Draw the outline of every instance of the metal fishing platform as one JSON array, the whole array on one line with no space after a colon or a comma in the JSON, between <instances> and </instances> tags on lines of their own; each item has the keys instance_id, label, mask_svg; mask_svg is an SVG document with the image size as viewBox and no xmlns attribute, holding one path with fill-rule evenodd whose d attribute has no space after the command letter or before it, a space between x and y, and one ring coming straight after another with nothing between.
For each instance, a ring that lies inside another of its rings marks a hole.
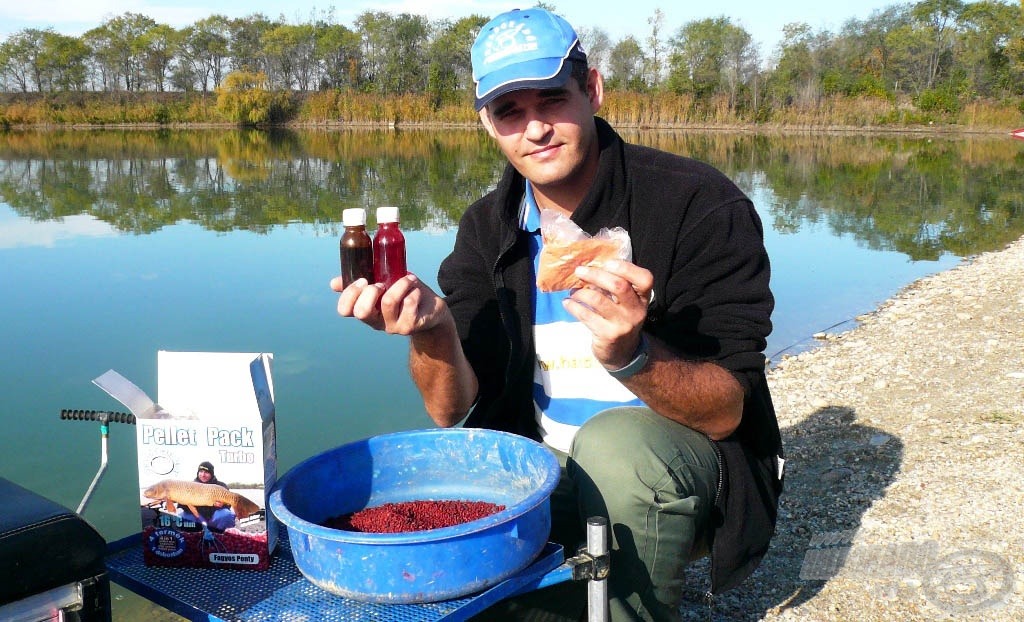
<instances>
[{"instance_id":1,"label":"metal fishing platform","mask_svg":"<svg viewBox=\"0 0 1024 622\"><path fill-rule=\"evenodd\" d=\"M107 544L103 562L110 580L193 622L437 622L459 622L467 620L502 600L568 581L587 581L587 622L605 622L608 618L608 576L610 571L607 520L602 517L590 517L586 526L586 546L567 559L562 546L549 542L525 569L483 591L456 599L412 604L384 604L358 601L327 592L306 579L295 564L286 527L279 526L277 545L267 570L211 569L152 567L145 565L142 534L138 533ZM135 424L134 415L101 411L62 410L61 420L99 421L101 432L101 461L99 469L75 513L80 515L85 509L108 464L109 423Z\"/></svg>"},{"instance_id":2,"label":"metal fishing platform","mask_svg":"<svg viewBox=\"0 0 1024 622\"><path fill-rule=\"evenodd\" d=\"M281 529L278 544L267 570L208 569L149 567L144 564L141 533L109 543L106 564L111 580L155 603L192 621L268 622L317 620L323 622L422 622L466 620L504 599L573 579L577 563L565 560L561 546L549 542L534 562L516 575L482 592L458 599L418 604L380 604L357 601L329 593L306 580L295 566L285 528Z\"/></svg>"}]
</instances>

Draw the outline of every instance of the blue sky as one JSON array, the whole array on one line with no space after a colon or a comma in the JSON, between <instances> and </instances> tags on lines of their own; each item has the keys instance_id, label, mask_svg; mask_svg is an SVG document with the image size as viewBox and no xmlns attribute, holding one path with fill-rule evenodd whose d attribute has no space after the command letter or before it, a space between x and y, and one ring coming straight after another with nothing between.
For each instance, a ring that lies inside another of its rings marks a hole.
<instances>
[{"instance_id":1,"label":"blue sky","mask_svg":"<svg viewBox=\"0 0 1024 622\"><path fill-rule=\"evenodd\" d=\"M259 12L273 18L283 16L289 23L304 23L333 9L334 22L350 26L357 15L367 10L423 15L433 20L446 17L457 18L473 14L491 16L508 9L533 6L536 0L522 2L495 0L364 0L319 1L293 0L272 2L264 0L49 0L0 0L0 39L25 28L50 28L67 35L79 35L109 18L128 12L145 14L159 22L179 28L216 13L232 17L241 17ZM670 36L687 22L724 15L750 32L767 56L781 39L782 28L786 23L803 21L815 28L836 31L850 18L864 19L876 10L902 3L897 1L867 0L856 3L798 0L775 2L763 0L723 0L698 2L673 0L619 0L615 2L588 0L547 0L549 4L579 28L604 28L614 41L631 34L643 41L649 33L648 19L660 8L665 16L664 29Z\"/></svg>"}]
</instances>

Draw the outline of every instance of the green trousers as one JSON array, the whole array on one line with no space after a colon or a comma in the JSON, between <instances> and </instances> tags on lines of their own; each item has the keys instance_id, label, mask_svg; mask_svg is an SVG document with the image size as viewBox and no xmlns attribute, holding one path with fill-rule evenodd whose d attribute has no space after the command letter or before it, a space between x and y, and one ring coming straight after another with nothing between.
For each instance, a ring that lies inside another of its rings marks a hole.
<instances>
[{"instance_id":1,"label":"green trousers","mask_svg":"<svg viewBox=\"0 0 1024 622\"><path fill-rule=\"evenodd\" d=\"M611 622L678 620L683 595L684 569L689 562L707 554L710 547L710 513L717 489L719 466L716 450L704 435L660 416L645 407L623 407L605 410L588 421L577 433L568 455L556 452L563 466L563 477L551 498L552 520L551 540L562 544L570 557L585 543L585 524L587 517L606 516L610 528L611 566L609 581L609 606ZM557 585L496 606L474 620L497 622L501 620L585 620L585 582Z\"/></svg>"}]
</instances>

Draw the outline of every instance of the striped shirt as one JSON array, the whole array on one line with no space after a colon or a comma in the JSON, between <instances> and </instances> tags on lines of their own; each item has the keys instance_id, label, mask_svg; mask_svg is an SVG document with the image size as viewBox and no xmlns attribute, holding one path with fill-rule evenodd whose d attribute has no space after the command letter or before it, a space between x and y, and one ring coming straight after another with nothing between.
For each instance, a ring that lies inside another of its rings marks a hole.
<instances>
[{"instance_id":1,"label":"striped shirt","mask_svg":"<svg viewBox=\"0 0 1024 622\"><path fill-rule=\"evenodd\" d=\"M619 382L610 377L594 356L592 349L592 336L588 328L563 308L562 302L568 295L567 291L541 292L535 288L533 321L534 341L537 358L535 367L533 396L539 433L545 443L563 452L568 452L576 430L593 415L608 408L625 405L639 405L643 403ZM520 207L520 227L530 234L530 246L535 276L538 270L540 250L543 244L540 228L540 213L534 198L531 185L527 182L523 200Z\"/></svg>"}]
</instances>

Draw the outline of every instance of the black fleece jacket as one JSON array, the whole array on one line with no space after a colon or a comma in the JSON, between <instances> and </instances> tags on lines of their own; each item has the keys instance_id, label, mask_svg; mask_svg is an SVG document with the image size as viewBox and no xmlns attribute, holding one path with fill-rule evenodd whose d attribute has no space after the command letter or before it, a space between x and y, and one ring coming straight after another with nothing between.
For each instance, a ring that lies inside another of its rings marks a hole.
<instances>
[{"instance_id":1,"label":"black fleece jacket","mask_svg":"<svg viewBox=\"0 0 1024 622\"><path fill-rule=\"evenodd\" d=\"M643 329L674 349L682 359L714 362L731 372L746 391L742 422L734 435L716 444L723 461L722 488L717 501L715 545L712 555L712 592L719 592L738 585L759 563L773 531L781 482L777 458L782 456L781 440L764 373L764 351L774 302L769 286L770 268L764 247L762 225L750 200L723 173L699 161L624 142L601 118L596 118L601 153L597 180L571 218L591 235L604 227L622 226L630 233L634 263L650 270L654 277L654 297ZM518 226L518 209L526 182L510 164L495 189L468 208L461 220L453 251L440 266L439 283L457 324L464 351L479 379L480 392L465 425L508 431L539 439L531 393L535 361L532 327L533 268L526 235Z\"/></svg>"}]
</instances>

